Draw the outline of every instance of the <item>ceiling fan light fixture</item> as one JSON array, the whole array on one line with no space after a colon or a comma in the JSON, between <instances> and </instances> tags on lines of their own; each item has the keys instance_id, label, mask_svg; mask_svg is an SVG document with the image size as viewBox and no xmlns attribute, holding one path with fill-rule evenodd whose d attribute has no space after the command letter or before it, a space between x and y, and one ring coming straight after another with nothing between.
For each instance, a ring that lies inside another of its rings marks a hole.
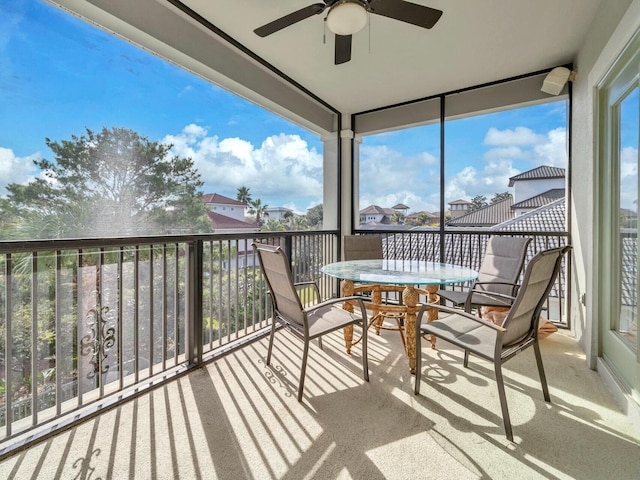
<instances>
[{"instance_id":1,"label":"ceiling fan light fixture","mask_svg":"<svg viewBox=\"0 0 640 480\"><path fill-rule=\"evenodd\" d=\"M366 26L367 18L367 11L363 3L357 0L346 0L332 6L327 17L327 26L332 32L338 35L351 35L356 33Z\"/></svg>"}]
</instances>

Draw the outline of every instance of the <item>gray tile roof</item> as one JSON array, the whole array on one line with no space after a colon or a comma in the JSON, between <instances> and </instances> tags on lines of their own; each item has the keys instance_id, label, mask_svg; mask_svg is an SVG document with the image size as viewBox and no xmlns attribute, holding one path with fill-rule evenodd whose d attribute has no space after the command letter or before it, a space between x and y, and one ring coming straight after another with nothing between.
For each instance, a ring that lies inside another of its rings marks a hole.
<instances>
[{"instance_id":1,"label":"gray tile roof","mask_svg":"<svg viewBox=\"0 0 640 480\"><path fill-rule=\"evenodd\" d=\"M494 230L505 231L547 231L562 232L566 231L565 222L565 201L563 196L562 198L527 213L497 225L493 227Z\"/></svg>"},{"instance_id":2,"label":"gray tile roof","mask_svg":"<svg viewBox=\"0 0 640 480\"><path fill-rule=\"evenodd\" d=\"M515 181L526 180L538 180L542 179L565 178L565 169L563 168L548 166L541 166L522 173L509 178L509 187L513 187Z\"/></svg>"},{"instance_id":3,"label":"gray tile roof","mask_svg":"<svg viewBox=\"0 0 640 480\"><path fill-rule=\"evenodd\" d=\"M566 245L567 236L545 235L536 235L535 231L565 233L565 202L562 198L550 204L489 228L479 228L478 230L449 228L445 231L445 263L465 265L475 269L479 268L485 252L488 239L495 232L508 235L511 231L517 236L527 236L516 232L532 232L533 241L530 245L526 263L540 250ZM438 227L433 227L405 233L388 235L383 241L385 258L394 259L413 259L439 262L440 235ZM557 292L557 285L566 285L566 279L562 268L560 283L555 285L551 293L552 297L564 296L564 292ZM624 290L631 290L626 283Z\"/></svg>"},{"instance_id":4,"label":"gray tile roof","mask_svg":"<svg viewBox=\"0 0 640 480\"><path fill-rule=\"evenodd\" d=\"M510 207L513 205L513 199L511 196L506 199L448 221L445 225L449 226L462 227L489 227L506 221L512 218L514 214Z\"/></svg>"},{"instance_id":5,"label":"gray tile roof","mask_svg":"<svg viewBox=\"0 0 640 480\"><path fill-rule=\"evenodd\" d=\"M565 194L565 189L561 188L556 189L552 189L538 195L512 205L512 209L524 208L533 209L538 208L548 204L561 198L564 198Z\"/></svg>"}]
</instances>

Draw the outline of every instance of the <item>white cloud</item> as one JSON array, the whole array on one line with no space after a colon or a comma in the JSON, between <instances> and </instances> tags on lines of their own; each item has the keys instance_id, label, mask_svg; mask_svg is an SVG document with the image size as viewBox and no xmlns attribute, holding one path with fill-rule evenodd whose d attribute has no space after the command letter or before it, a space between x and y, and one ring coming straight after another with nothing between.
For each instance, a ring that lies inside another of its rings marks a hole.
<instances>
[{"instance_id":1,"label":"white cloud","mask_svg":"<svg viewBox=\"0 0 640 480\"><path fill-rule=\"evenodd\" d=\"M489 201L495 194L509 191L508 184L509 178L519 172L513 168L511 161L505 160L500 161L490 161L484 163L482 170L478 170L472 166L468 166L452 177L447 179L445 189L445 195L446 201L453 201L459 199L463 199L470 200L476 196L480 195L485 196Z\"/></svg>"},{"instance_id":2,"label":"white cloud","mask_svg":"<svg viewBox=\"0 0 640 480\"><path fill-rule=\"evenodd\" d=\"M39 169L34 165L33 161L41 158L41 154L38 152L26 157L17 157L11 149L0 147L0 195L6 194L5 187L11 183L26 184L35 178L39 173Z\"/></svg>"},{"instance_id":3,"label":"white cloud","mask_svg":"<svg viewBox=\"0 0 640 480\"><path fill-rule=\"evenodd\" d=\"M281 134L269 136L258 146L239 138L230 138L220 139L216 136L208 136L208 132L205 128L192 124L185 127L182 132L176 135L168 135L161 141L173 144L173 153L180 156L192 158L205 184L204 189L205 193L218 193L229 196L234 196L239 186L247 186L254 197L259 198L265 203L271 206L284 206L280 202L289 201L287 206L297 211L305 211L308 206L317 205L322 197L323 171L323 155L312 148L298 135ZM302 204L294 205L291 201L292 197Z\"/></svg>"},{"instance_id":4,"label":"white cloud","mask_svg":"<svg viewBox=\"0 0 640 480\"><path fill-rule=\"evenodd\" d=\"M546 136L537 134L532 130L526 127L517 127L513 130L509 129L503 130L499 130L495 127L491 127L485 136L484 140L484 144L489 145L532 145L544 142Z\"/></svg>"},{"instance_id":5,"label":"white cloud","mask_svg":"<svg viewBox=\"0 0 640 480\"><path fill-rule=\"evenodd\" d=\"M438 159L425 151L411 156L404 156L399 152L387 146L372 146L362 145L360 149L360 209L373 204L387 209L398 203L403 203L409 206L411 211L426 210L437 210L439 185L438 174Z\"/></svg>"},{"instance_id":6,"label":"white cloud","mask_svg":"<svg viewBox=\"0 0 640 480\"><path fill-rule=\"evenodd\" d=\"M534 147L534 156L533 160L536 166L545 165L567 168L567 140L565 128L558 128L548 132L545 142L542 142Z\"/></svg>"}]
</instances>

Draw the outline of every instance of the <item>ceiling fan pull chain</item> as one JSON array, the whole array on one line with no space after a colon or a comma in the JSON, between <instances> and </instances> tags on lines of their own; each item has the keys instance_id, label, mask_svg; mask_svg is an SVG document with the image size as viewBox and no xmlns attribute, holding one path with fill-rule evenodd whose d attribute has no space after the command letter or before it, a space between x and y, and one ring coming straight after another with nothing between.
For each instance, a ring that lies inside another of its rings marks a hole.
<instances>
[{"instance_id":1,"label":"ceiling fan pull chain","mask_svg":"<svg viewBox=\"0 0 640 480\"><path fill-rule=\"evenodd\" d=\"M370 13L371 12L367 11L367 15L368 17L367 21L368 25L368 44L369 54L371 54L371 20Z\"/></svg>"},{"instance_id":2,"label":"ceiling fan pull chain","mask_svg":"<svg viewBox=\"0 0 640 480\"><path fill-rule=\"evenodd\" d=\"M323 44L326 44L326 28L327 16L325 16L323 23Z\"/></svg>"}]
</instances>

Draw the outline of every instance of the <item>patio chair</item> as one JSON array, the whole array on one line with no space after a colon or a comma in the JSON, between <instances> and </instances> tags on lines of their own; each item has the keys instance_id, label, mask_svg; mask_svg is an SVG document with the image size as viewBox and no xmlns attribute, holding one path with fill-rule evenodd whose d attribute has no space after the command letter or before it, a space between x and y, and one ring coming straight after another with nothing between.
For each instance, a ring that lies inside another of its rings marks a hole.
<instances>
[{"instance_id":1,"label":"patio chair","mask_svg":"<svg viewBox=\"0 0 640 480\"><path fill-rule=\"evenodd\" d=\"M511 306L512 298L517 294L518 282L526 256L528 246L532 239L528 238L492 236L488 241L486 251L481 264L478 277L469 290L461 291L439 289L438 293L440 298L450 301L455 306L464 305L465 311L470 312L473 308L486 307L503 307L507 308Z\"/></svg>"},{"instance_id":2,"label":"patio chair","mask_svg":"<svg viewBox=\"0 0 640 480\"><path fill-rule=\"evenodd\" d=\"M378 235L344 235L344 260L358 260L383 259L383 248L382 237Z\"/></svg>"},{"instance_id":3,"label":"patio chair","mask_svg":"<svg viewBox=\"0 0 640 480\"><path fill-rule=\"evenodd\" d=\"M405 344L403 321L403 314L386 310L384 304L398 305L397 297L401 295L403 287L390 285L356 284L354 288L354 294L364 294L369 301L373 295L379 295L378 302L365 304L374 312L368 326L375 325L375 331L378 336L381 330L398 331L404 346ZM384 259L382 237L378 235L344 235L344 261L355 260L367 260ZM384 324L385 319L395 321L396 326L389 326ZM385 299L381 299L384 293ZM396 297L392 298L390 294Z\"/></svg>"},{"instance_id":4,"label":"patio chair","mask_svg":"<svg viewBox=\"0 0 640 480\"><path fill-rule=\"evenodd\" d=\"M322 335L356 324L362 325L362 355L363 377L365 381L369 381L367 346L367 315L362 299L358 297L337 298L322 302L316 282L293 282L288 260L284 252L280 247L254 243L253 247L258 256L261 268L267 282L273 305L273 316L266 363L270 365L273 343L277 325L280 324L304 341L297 401L302 399L310 341L318 337L320 349L322 347ZM298 293L300 287L312 288L318 302L310 306L303 306ZM339 304L345 301L352 301L360 306L359 314L347 312Z\"/></svg>"},{"instance_id":5,"label":"patio chair","mask_svg":"<svg viewBox=\"0 0 640 480\"><path fill-rule=\"evenodd\" d=\"M423 306L419 312L417 322L420 333L433 335L464 349L464 367L468 366L469 354L473 354L493 363L501 407L505 432L508 440L513 441L513 436L506 399L501 365L528 347L533 346L545 402L550 402L550 398L542 361L538 340L538 329L541 309L558 275L563 257L571 247L566 246L538 252L528 264L525 270L523 282L502 325L498 325L473 315L460 309L437 305ZM419 395L421 382L421 334L416 334L416 365L415 394ZM421 323L421 321L427 307L451 314L429 323Z\"/></svg>"}]
</instances>

